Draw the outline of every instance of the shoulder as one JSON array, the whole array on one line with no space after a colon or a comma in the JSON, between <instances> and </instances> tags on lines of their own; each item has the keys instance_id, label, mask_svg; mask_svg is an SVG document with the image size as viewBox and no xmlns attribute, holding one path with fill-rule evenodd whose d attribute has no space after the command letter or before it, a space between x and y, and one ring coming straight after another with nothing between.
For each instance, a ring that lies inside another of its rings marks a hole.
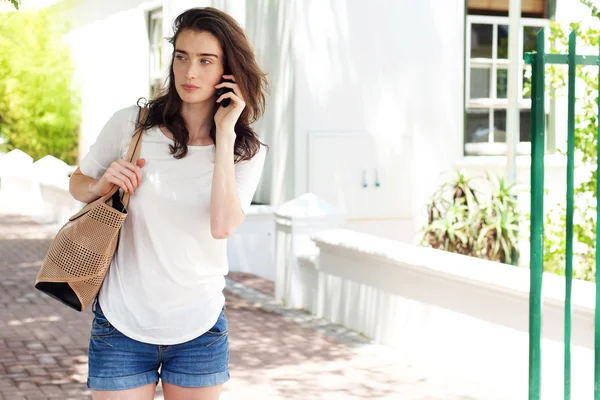
<instances>
[{"instance_id":1,"label":"shoulder","mask_svg":"<svg viewBox=\"0 0 600 400\"><path fill-rule=\"evenodd\" d=\"M140 108L136 105L133 105L128 107L122 108L114 112L111 118L111 124L114 128L115 132L114 134L119 136L123 143L128 143L133 135L139 115Z\"/></svg>"},{"instance_id":2,"label":"shoulder","mask_svg":"<svg viewBox=\"0 0 600 400\"><path fill-rule=\"evenodd\" d=\"M129 123L130 124L135 124L137 120L140 108L136 105L131 105L131 106L119 109L113 113L112 119L118 122L124 123L125 124Z\"/></svg>"}]
</instances>

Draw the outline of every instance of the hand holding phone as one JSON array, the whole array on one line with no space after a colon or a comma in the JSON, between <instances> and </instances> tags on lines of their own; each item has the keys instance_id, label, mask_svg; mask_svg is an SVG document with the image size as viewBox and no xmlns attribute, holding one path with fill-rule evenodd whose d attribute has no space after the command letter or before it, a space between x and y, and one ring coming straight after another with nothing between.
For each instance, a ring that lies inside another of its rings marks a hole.
<instances>
[{"instance_id":1,"label":"hand holding phone","mask_svg":"<svg viewBox=\"0 0 600 400\"><path fill-rule=\"evenodd\" d=\"M229 92L233 92L233 89L226 87L221 87L223 88L218 88L216 91L216 99L217 99L224 94ZM226 98L222 100L220 104L222 107L226 107L231 103L231 99L230 98ZM227 79L221 79L221 83L226 82L230 82L232 83L234 81Z\"/></svg>"}]
</instances>

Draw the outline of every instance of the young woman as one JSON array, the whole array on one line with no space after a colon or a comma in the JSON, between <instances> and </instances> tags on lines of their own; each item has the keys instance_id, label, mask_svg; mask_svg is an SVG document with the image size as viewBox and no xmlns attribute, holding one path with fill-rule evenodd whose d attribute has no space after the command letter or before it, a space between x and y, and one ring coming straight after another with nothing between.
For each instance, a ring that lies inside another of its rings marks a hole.
<instances>
[{"instance_id":1,"label":"young woman","mask_svg":"<svg viewBox=\"0 0 600 400\"><path fill-rule=\"evenodd\" d=\"M93 308L95 314L91 330L88 385L96 399L153 399L158 379L162 380L165 399L218 399L223 383L229 379L228 364L229 355L223 291L227 272L226 240L243 221L261 176L267 150L249 125L263 115L265 104L266 77L256 62L250 45L241 27L227 14L213 8L189 9L176 18L171 42L174 47L168 84L162 95L149 103L149 113L144 125L140 158L135 165L124 160L137 122L139 108L134 106L117 111L106 124L71 179L70 190L74 198L87 203L105 195L115 184L131 195L127 218L122 229L118 249ZM221 88L233 90L220 96L215 93ZM221 103L227 99L231 102L226 108Z\"/></svg>"}]
</instances>

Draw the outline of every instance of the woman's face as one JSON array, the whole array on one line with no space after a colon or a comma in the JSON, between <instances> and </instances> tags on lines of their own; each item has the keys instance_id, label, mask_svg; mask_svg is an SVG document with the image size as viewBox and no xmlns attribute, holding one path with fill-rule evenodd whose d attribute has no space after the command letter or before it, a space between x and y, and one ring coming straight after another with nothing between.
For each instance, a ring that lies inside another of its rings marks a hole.
<instances>
[{"instance_id":1,"label":"woman's face","mask_svg":"<svg viewBox=\"0 0 600 400\"><path fill-rule=\"evenodd\" d=\"M175 51L173 63L173 69L176 90L183 102L192 103L200 103L208 101L216 104L215 87L220 81L224 73L223 60L223 53L219 42L215 36L207 32L198 32L190 30L183 30L179 35L175 44Z\"/></svg>"}]
</instances>

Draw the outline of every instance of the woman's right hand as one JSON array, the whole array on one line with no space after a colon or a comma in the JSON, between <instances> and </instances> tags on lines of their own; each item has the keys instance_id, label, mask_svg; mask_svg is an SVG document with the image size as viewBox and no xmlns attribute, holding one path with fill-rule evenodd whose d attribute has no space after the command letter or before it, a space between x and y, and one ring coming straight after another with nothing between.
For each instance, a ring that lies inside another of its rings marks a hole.
<instances>
[{"instance_id":1,"label":"woman's right hand","mask_svg":"<svg viewBox=\"0 0 600 400\"><path fill-rule=\"evenodd\" d=\"M134 194L135 190L141 183L142 178L141 169L145 163L145 159L139 159L136 164L131 163L122 159L113 162L98 181L94 184L90 184L88 188L90 192L99 197L106 195L116 185L120 187L126 193Z\"/></svg>"}]
</instances>

